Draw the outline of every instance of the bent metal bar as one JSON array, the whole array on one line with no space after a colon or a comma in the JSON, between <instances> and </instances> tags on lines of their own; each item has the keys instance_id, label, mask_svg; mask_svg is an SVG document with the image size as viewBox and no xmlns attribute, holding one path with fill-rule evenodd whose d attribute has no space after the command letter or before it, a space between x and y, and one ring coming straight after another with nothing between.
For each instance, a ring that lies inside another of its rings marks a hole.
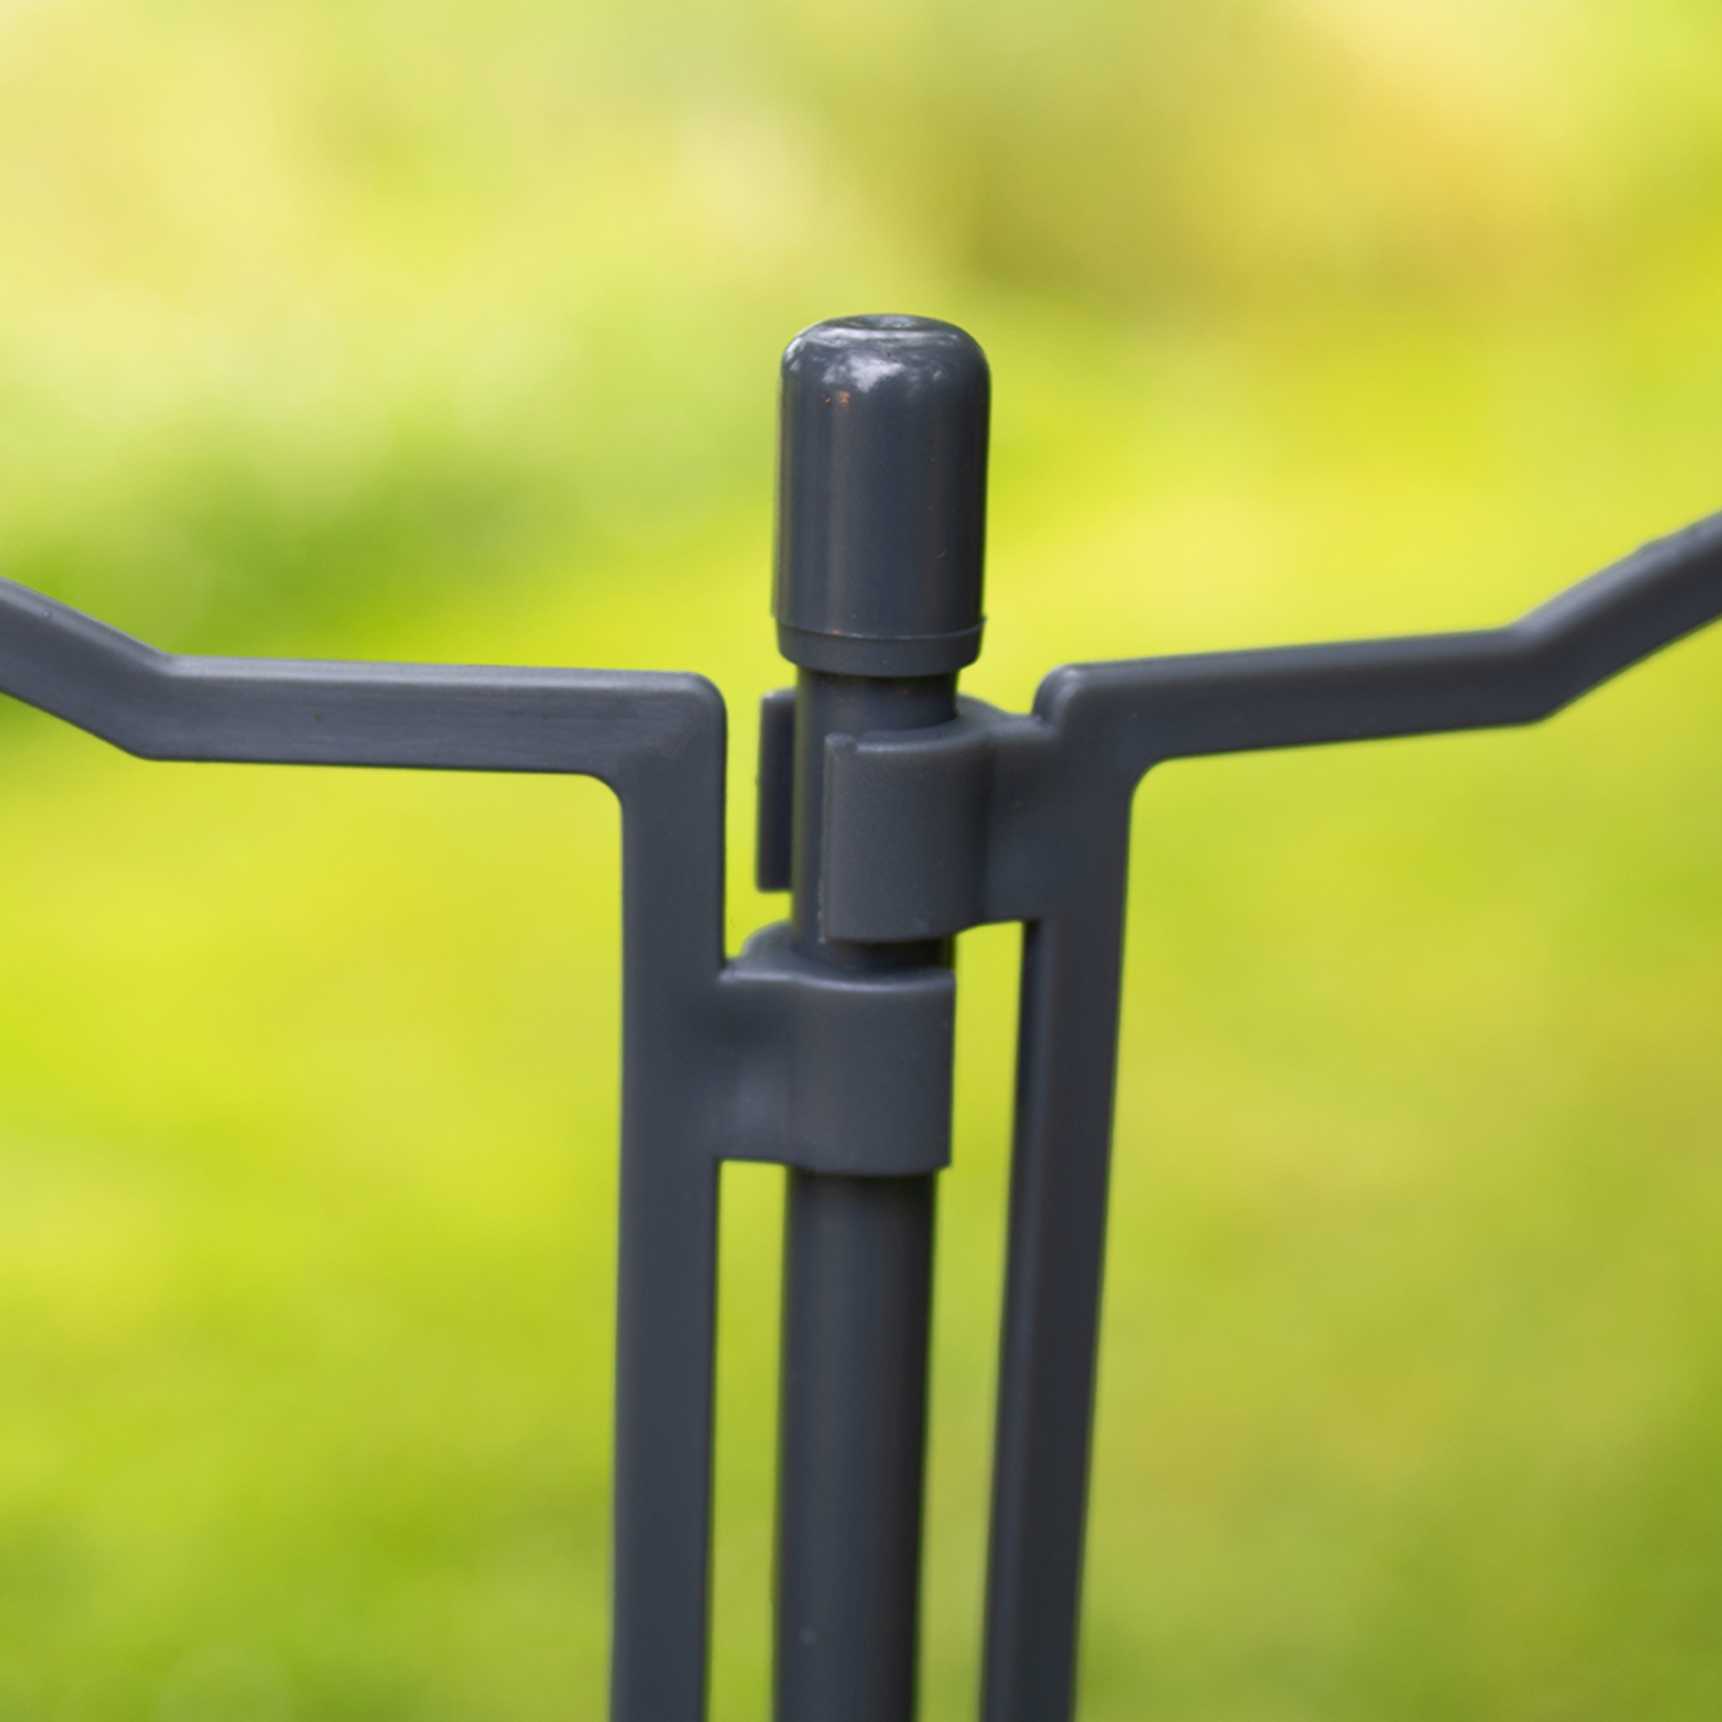
<instances>
[{"instance_id":1,"label":"bent metal bar","mask_svg":"<svg viewBox=\"0 0 1722 1722\"><path fill-rule=\"evenodd\" d=\"M1722 516L1656 542L1500 630L1067 666L1048 674L1028 715L958 697L957 674L980 653L989 374L980 348L949 323L887 315L828 321L797 336L783 358L775 615L796 688L767 698L761 714L758 867L762 888L790 892L790 916L727 959L722 948L725 705L698 675L238 660L164 655L29 590L0 581L0 690L145 758L584 774L607 782L623 810L624 1045L614 1524L613 1722L701 1722L705 1707L717 1178L723 1160L767 1161L787 1168L775 1675L777 1722L909 1722L914 1710L933 1216L938 1174L949 1161L955 934L988 922L1025 924L1013 1168L985 1636L984 1722L1067 1722L1072 1714L1132 794L1143 773L1165 759L1535 722L1722 613Z\"/></svg>"}]
</instances>

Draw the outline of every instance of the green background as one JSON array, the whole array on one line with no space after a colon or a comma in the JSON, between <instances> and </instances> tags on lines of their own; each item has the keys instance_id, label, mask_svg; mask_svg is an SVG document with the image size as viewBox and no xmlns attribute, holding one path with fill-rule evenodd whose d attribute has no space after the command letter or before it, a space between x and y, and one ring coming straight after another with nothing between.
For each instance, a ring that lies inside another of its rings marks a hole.
<instances>
[{"instance_id":1,"label":"green background","mask_svg":"<svg viewBox=\"0 0 1722 1722\"><path fill-rule=\"evenodd\" d=\"M780 909L750 892L753 708L784 676L766 619L776 355L798 326L859 309L931 312L973 329L996 374L989 644L969 691L1017 707L1057 661L1501 622L1590 568L1717 504L1722 410L1722 15L1706 1L1335 0L593 4L525 0L0 0L0 568L169 649L704 669L732 709L731 941ZM1698 640L1539 731L1170 766L1139 797L1083 1684L1085 1722L1713 1718L1722 1714L1722 814L1717 644ZM142 765L10 707L0 732L0 1717L28 1722L532 1722L602 1713L616 1118L616 815L593 784ZM999 928L963 940L957 1159L942 1188L924 1663L927 1717L973 1714L1018 935ZM765 1715L779 1175L726 1173L713 1711L719 1722Z\"/></svg>"}]
</instances>

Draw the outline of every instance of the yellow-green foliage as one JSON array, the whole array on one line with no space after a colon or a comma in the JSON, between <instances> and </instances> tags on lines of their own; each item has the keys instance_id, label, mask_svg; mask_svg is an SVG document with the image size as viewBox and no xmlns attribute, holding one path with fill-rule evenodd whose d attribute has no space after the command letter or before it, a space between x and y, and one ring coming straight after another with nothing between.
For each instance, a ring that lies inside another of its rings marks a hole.
<instances>
[{"instance_id":1,"label":"yellow-green foliage","mask_svg":"<svg viewBox=\"0 0 1722 1722\"><path fill-rule=\"evenodd\" d=\"M798 325L854 309L924 310L965 322L990 349L997 386L990 641L973 691L1019 705L1054 661L1501 621L1600 561L1721 501L1721 15L1695 0L1569 6L1350 0L592 4L590 0L0 0L0 568L174 649L699 667L722 683L734 713L732 938L775 910L748 890L752 706L781 676L766 621L775 354ZM1693 642L1541 732L1171 767L1140 796L1084 1681L1086 1722L1693 1721L1722 1715L1722 1058L1722 705L1716 641ZM542 1722L602 1712L617 1044L616 819L591 784L143 766L10 708L0 733L0 1717L7 1722ZM933 1722L972 1714L1007 1130L1014 934L965 940L957 1165L943 1185L924 1685ZM777 1177L754 1168L727 1178L715 1717L765 1715Z\"/></svg>"}]
</instances>

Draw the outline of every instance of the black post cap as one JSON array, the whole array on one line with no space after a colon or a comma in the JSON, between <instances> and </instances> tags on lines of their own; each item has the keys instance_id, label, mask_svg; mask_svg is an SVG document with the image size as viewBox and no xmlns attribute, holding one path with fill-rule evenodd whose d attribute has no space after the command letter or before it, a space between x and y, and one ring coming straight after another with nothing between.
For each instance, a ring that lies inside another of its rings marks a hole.
<instances>
[{"instance_id":1,"label":"black post cap","mask_svg":"<svg viewBox=\"0 0 1722 1722\"><path fill-rule=\"evenodd\" d=\"M825 322L803 331L787 346L782 365L781 432L774 612L782 655L805 668L857 676L912 677L949 674L974 660L980 650L985 489L990 381L985 355L971 336L949 323L909 316L861 316Z\"/></svg>"}]
</instances>

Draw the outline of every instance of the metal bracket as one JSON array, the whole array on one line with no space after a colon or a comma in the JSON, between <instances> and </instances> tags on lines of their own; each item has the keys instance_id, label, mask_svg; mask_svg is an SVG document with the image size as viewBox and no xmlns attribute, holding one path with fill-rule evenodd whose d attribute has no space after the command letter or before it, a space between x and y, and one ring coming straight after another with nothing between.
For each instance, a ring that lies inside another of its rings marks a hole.
<instances>
[{"instance_id":1,"label":"metal bracket","mask_svg":"<svg viewBox=\"0 0 1722 1722\"><path fill-rule=\"evenodd\" d=\"M788 924L776 924L756 934L718 979L723 1028L706 1076L714 1088L709 1120L713 1151L723 1159L775 1162L813 1172L859 1176L899 1176L937 1172L949 1164L955 986L953 973L940 967L847 972L808 960L795 950Z\"/></svg>"}]
</instances>

